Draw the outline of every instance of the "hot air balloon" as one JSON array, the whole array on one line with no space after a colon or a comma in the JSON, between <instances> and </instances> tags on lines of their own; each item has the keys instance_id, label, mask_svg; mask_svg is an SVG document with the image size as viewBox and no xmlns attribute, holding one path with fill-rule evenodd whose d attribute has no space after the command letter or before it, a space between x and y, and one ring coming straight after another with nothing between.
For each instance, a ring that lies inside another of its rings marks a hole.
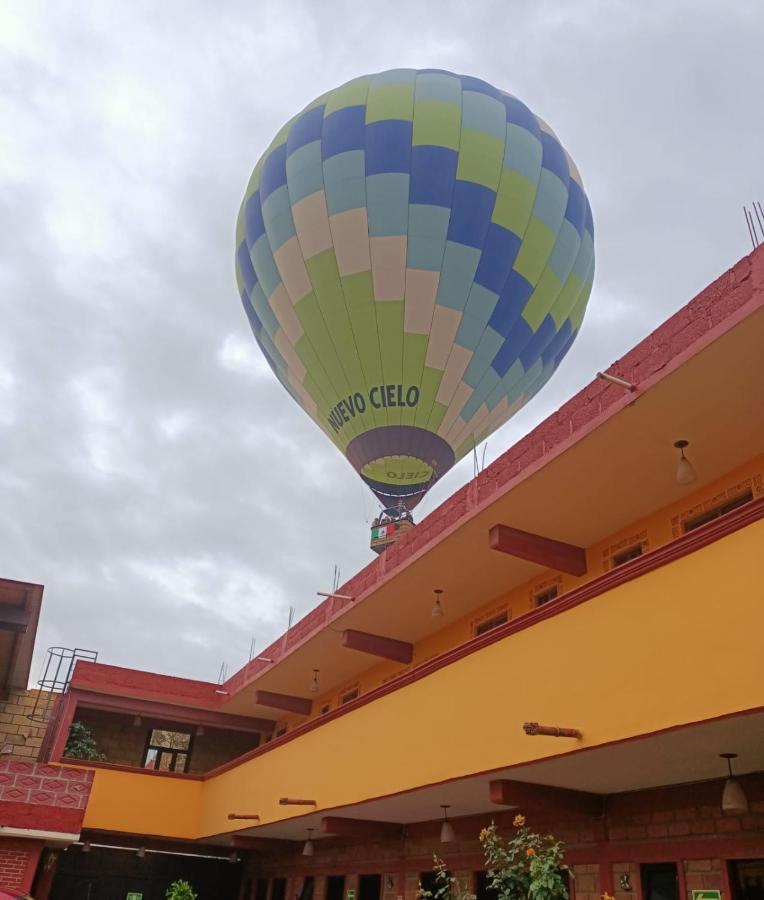
<instances>
[{"instance_id":1,"label":"hot air balloon","mask_svg":"<svg viewBox=\"0 0 764 900\"><path fill-rule=\"evenodd\" d=\"M384 506L399 510L403 519L437 480L541 390L572 345L583 319L594 273L593 218L578 170L549 126L518 99L476 78L438 70L399 69L357 78L317 98L283 127L255 166L242 203L237 224L236 272L241 298L257 343L283 386L345 456Z\"/></svg>"}]
</instances>

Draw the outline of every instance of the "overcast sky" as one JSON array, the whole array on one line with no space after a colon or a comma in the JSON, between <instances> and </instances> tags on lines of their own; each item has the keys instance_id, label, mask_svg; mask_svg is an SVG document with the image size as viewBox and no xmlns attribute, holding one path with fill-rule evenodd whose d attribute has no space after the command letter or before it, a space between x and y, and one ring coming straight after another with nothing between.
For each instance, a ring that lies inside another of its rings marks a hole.
<instances>
[{"instance_id":1,"label":"overcast sky","mask_svg":"<svg viewBox=\"0 0 764 900\"><path fill-rule=\"evenodd\" d=\"M764 195L763 3L752 2L531 2L471 0L172 2L0 1L0 575L46 585L37 650L56 644L96 649L106 662L216 681L224 661L230 674L246 661L253 635L260 650L285 628L290 603L302 616L330 586L335 563L345 579L370 560L367 525L377 505L349 465L284 391L258 353L238 298L233 275L234 222L250 170L280 125L315 96L357 75L397 67L436 67L476 75L516 95L553 126L580 169L594 211L597 270L587 318L575 346L542 394L488 441L486 461L496 457L751 248L740 206ZM436 486L416 511L419 519L473 475L467 458Z\"/></svg>"}]
</instances>

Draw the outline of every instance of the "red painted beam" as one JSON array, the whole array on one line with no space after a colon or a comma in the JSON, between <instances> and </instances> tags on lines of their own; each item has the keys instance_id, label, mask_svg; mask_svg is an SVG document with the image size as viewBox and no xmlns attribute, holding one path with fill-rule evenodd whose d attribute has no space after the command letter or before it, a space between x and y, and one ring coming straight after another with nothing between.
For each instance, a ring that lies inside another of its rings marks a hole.
<instances>
[{"instance_id":1,"label":"red painted beam","mask_svg":"<svg viewBox=\"0 0 764 900\"><path fill-rule=\"evenodd\" d=\"M517 808L526 812L541 808L545 811L553 810L561 812L571 812L589 816L601 816L604 808L604 796L593 793L502 779L490 781L489 796L492 803Z\"/></svg>"},{"instance_id":2,"label":"red painted beam","mask_svg":"<svg viewBox=\"0 0 764 900\"><path fill-rule=\"evenodd\" d=\"M372 838L395 838L401 836L403 826L399 823L380 821L356 819L344 817L329 816L322 818L320 829L323 833L338 836Z\"/></svg>"},{"instance_id":3,"label":"red painted beam","mask_svg":"<svg viewBox=\"0 0 764 900\"><path fill-rule=\"evenodd\" d=\"M275 720L222 713L212 710L127 697L116 696L78 689L71 689L69 693L76 699L77 708L99 710L140 716L152 720L187 723L235 731L258 732L271 732L275 726Z\"/></svg>"},{"instance_id":4,"label":"red painted beam","mask_svg":"<svg viewBox=\"0 0 764 900\"><path fill-rule=\"evenodd\" d=\"M407 642L388 637L351 629L345 629L342 635L342 645L350 649L404 663L410 663L413 658L413 645Z\"/></svg>"},{"instance_id":5,"label":"red painted beam","mask_svg":"<svg viewBox=\"0 0 764 900\"><path fill-rule=\"evenodd\" d=\"M586 554L583 548L497 523L489 530L489 544L490 548L555 570L578 576L585 574L587 570Z\"/></svg>"},{"instance_id":6,"label":"red painted beam","mask_svg":"<svg viewBox=\"0 0 764 900\"><path fill-rule=\"evenodd\" d=\"M257 690L255 693L255 703L272 708L295 713L302 715L309 715L312 708L312 702L305 698L262 690Z\"/></svg>"}]
</instances>

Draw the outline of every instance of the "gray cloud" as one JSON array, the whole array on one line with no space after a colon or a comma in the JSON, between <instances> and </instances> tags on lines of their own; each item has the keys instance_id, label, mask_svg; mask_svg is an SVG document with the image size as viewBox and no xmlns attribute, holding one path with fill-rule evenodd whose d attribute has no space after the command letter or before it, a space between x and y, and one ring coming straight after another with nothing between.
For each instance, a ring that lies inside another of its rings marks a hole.
<instances>
[{"instance_id":1,"label":"gray cloud","mask_svg":"<svg viewBox=\"0 0 764 900\"><path fill-rule=\"evenodd\" d=\"M3 325L0 335L0 575L47 584L39 644L94 647L109 662L213 679L225 659L232 671L246 659L252 634L261 648L281 631L291 603L302 615L330 583L335 562L346 577L370 559L366 525L376 506L349 467L283 391L257 354L232 281L233 230L238 205L252 165L281 124L315 95L357 74L398 66L435 66L477 74L521 97L551 123L580 166L596 216L598 271L586 324L574 348L544 393L488 441L487 460L497 455L749 249L740 205L761 193L763 85L757 68L764 13L758 2L710 3L439 3L421 2L186 3L4 4L0 12L0 224L0 301ZM472 475L472 461L464 460L430 493L422 515Z\"/></svg>"}]
</instances>

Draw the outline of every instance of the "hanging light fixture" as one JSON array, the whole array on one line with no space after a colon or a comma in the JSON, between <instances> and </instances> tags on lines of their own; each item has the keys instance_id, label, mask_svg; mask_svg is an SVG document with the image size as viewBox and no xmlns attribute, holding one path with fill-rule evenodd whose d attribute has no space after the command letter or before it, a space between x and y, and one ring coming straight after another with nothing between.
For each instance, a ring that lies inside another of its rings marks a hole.
<instances>
[{"instance_id":1,"label":"hanging light fixture","mask_svg":"<svg viewBox=\"0 0 764 900\"><path fill-rule=\"evenodd\" d=\"M308 838L305 843L302 850L302 855L305 856L310 857L314 855L314 845L311 837L313 829L309 827L308 832Z\"/></svg>"},{"instance_id":2,"label":"hanging light fixture","mask_svg":"<svg viewBox=\"0 0 764 900\"><path fill-rule=\"evenodd\" d=\"M205 732L204 726L200 724L196 728L195 732L195 736L199 737L204 736Z\"/></svg>"},{"instance_id":3,"label":"hanging light fixture","mask_svg":"<svg viewBox=\"0 0 764 900\"><path fill-rule=\"evenodd\" d=\"M139 848L136 854L137 858L142 859L144 859L146 855L146 851L144 847L140 847L142 848Z\"/></svg>"},{"instance_id":4,"label":"hanging light fixture","mask_svg":"<svg viewBox=\"0 0 764 900\"><path fill-rule=\"evenodd\" d=\"M747 798L740 783L733 777L731 763L731 759L736 759L738 755L735 753L721 753L720 757L726 759L728 764L729 776L725 783L723 791L721 804L723 812L738 813L747 813L749 808Z\"/></svg>"},{"instance_id":5,"label":"hanging light fixture","mask_svg":"<svg viewBox=\"0 0 764 900\"><path fill-rule=\"evenodd\" d=\"M141 727L143 723L142 719L140 715L136 715L133 720L133 726L136 727Z\"/></svg>"},{"instance_id":6,"label":"hanging light fixture","mask_svg":"<svg viewBox=\"0 0 764 900\"><path fill-rule=\"evenodd\" d=\"M448 819L447 811L450 807L450 805L441 804L441 808L443 809L443 820L440 833L440 843L449 843L455 841L455 833L453 827Z\"/></svg>"},{"instance_id":7,"label":"hanging light fixture","mask_svg":"<svg viewBox=\"0 0 764 900\"><path fill-rule=\"evenodd\" d=\"M433 594L434 592L435 597L430 615L434 618L438 618L443 617L444 613L441 601L441 596L443 593L443 589L434 589Z\"/></svg>"},{"instance_id":8,"label":"hanging light fixture","mask_svg":"<svg viewBox=\"0 0 764 900\"><path fill-rule=\"evenodd\" d=\"M319 693L319 669L313 669L313 673L310 685L310 693Z\"/></svg>"},{"instance_id":9,"label":"hanging light fixture","mask_svg":"<svg viewBox=\"0 0 764 900\"><path fill-rule=\"evenodd\" d=\"M91 850L91 842L86 840L82 843L81 852L85 853L89 853Z\"/></svg>"},{"instance_id":10,"label":"hanging light fixture","mask_svg":"<svg viewBox=\"0 0 764 900\"><path fill-rule=\"evenodd\" d=\"M694 468L684 454L684 450L690 443L684 439L675 441L673 446L680 451L680 458L677 465L676 474L676 479L679 484L686 485L693 483L698 478Z\"/></svg>"}]
</instances>

